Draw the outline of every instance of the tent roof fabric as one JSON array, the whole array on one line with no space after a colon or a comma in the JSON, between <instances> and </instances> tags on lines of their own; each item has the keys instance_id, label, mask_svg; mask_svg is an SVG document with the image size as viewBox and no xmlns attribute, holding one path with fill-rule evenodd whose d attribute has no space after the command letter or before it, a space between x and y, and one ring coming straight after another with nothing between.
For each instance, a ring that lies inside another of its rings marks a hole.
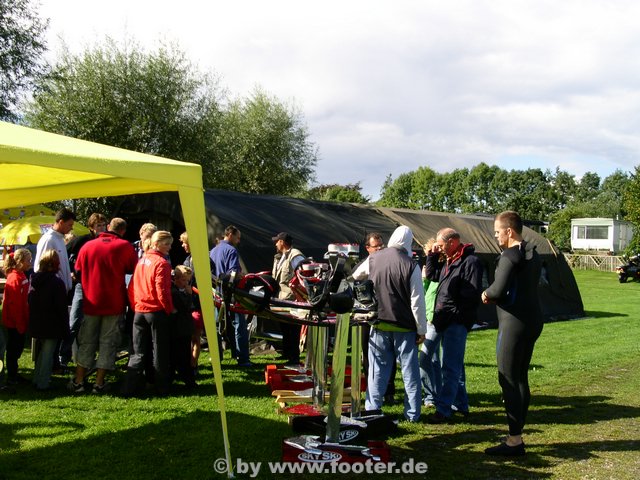
<instances>
[{"instance_id":1,"label":"tent roof fabric","mask_svg":"<svg viewBox=\"0 0 640 480\"><path fill-rule=\"evenodd\" d=\"M361 256L366 256L362 243L369 232L377 231L387 240L397 226L402 224L410 227L414 234L414 249L422 254L422 245L442 228L451 227L458 230L464 243L473 243L486 271L485 288L493 279L495 259L500 252L493 235L493 217L386 208L345 203L325 202L269 195L258 195L218 190L205 190L205 199L210 245L214 245L216 236L221 235L226 226L233 224L241 230L242 237L238 248L244 270L248 272L271 270L275 248L271 238L282 230L290 233L294 239L293 244L307 256L318 260L322 259L330 243L359 243ZM526 240L534 244L544 263L545 275L540 293L543 310L547 318L570 318L584 315L582 300L572 272L561 253L544 237L525 227L523 234ZM175 196L168 194L153 195L145 200L139 197L124 207L123 216L150 209L164 211L169 215L174 214ZM495 323L495 306L481 306L480 319ZM174 221L180 222L180 218L174 217Z\"/></svg>"}]
</instances>

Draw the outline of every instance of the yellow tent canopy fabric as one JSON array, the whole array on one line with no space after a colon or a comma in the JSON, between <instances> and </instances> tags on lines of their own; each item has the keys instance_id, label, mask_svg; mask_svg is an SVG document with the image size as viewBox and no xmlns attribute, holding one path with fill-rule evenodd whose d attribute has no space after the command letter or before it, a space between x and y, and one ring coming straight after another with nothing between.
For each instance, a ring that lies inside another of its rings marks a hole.
<instances>
[{"instance_id":1,"label":"yellow tent canopy fabric","mask_svg":"<svg viewBox=\"0 0 640 480\"><path fill-rule=\"evenodd\" d=\"M65 199L171 191L178 191L189 239L197 282L202 292L213 291L209 272L208 245L201 169L199 165L176 161L36 130L0 121L0 209ZM219 404L227 465L232 465L230 453L219 353L217 348L211 348L211 354ZM213 299L211 295L204 295L201 302L206 331L212 345L217 345Z\"/></svg>"}]
</instances>

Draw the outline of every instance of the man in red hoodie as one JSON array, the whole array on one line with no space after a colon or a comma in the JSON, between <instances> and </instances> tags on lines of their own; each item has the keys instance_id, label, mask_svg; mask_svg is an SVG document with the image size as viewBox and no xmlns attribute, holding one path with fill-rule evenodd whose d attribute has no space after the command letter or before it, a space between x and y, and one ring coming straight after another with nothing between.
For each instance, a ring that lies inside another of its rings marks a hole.
<instances>
[{"instance_id":1,"label":"man in red hoodie","mask_svg":"<svg viewBox=\"0 0 640 480\"><path fill-rule=\"evenodd\" d=\"M115 358L120 341L119 322L124 314L127 302L127 295L124 275L133 273L137 262L137 256L132 245L122 238L126 230L126 221L120 218L112 218L107 231L100 233L97 238L86 243L80 250L75 264L76 276L80 278L84 295L83 302L84 321L78 334L78 349L75 379L71 379L68 386L71 391L78 393L85 391L84 380L87 371L97 366L96 380L93 389L93 393L102 393L105 388L105 380L106 372L115 368ZM94 359L99 352L97 361Z\"/></svg>"}]
</instances>

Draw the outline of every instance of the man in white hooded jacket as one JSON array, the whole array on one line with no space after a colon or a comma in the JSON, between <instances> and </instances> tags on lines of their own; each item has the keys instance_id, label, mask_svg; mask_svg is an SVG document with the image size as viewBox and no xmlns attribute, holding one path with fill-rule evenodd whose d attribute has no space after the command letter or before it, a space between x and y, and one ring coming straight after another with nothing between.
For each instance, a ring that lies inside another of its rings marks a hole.
<instances>
[{"instance_id":1,"label":"man in white hooded jacket","mask_svg":"<svg viewBox=\"0 0 640 480\"><path fill-rule=\"evenodd\" d=\"M412 259L411 247L413 236L412 231L406 226L399 226L389 239L388 248L368 257L369 267L369 277L373 282L378 303L378 323L372 327L369 342L369 367L366 410L376 410L381 408L386 387L397 357L400 362L405 391L404 406L404 415L407 420L413 422L418 421L421 409L421 387L417 352L419 344L423 342L427 328L423 286L420 269Z\"/></svg>"}]
</instances>

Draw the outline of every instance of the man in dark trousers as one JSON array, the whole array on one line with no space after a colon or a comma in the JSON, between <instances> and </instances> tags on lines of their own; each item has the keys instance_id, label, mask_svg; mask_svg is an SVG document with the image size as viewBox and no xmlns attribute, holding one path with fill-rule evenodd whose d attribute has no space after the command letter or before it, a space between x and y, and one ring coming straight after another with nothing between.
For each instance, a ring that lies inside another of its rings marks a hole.
<instances>
[{"instance_id":1,"label":"man in dark trousers","mask_svg":"<svg viewBox=\"0 0 640 480\"><path fill-rule=\"evenodd\" d=\"M276 248L277 252L275 256L272 271L272 275L278 283L280 288L278 296L279 299L294 300L295 296L289 285L289 283L293 277L295 270L305 258L301 251L292 247L293 241L292 236L285 232L281 232L272 238ZM283 356L286 360L288 365L295 366L299 366L300 362L300 346L299 348L301 325L289 324L281 321L280 326L282 334Z\"/></svg>"}]
</instances>

